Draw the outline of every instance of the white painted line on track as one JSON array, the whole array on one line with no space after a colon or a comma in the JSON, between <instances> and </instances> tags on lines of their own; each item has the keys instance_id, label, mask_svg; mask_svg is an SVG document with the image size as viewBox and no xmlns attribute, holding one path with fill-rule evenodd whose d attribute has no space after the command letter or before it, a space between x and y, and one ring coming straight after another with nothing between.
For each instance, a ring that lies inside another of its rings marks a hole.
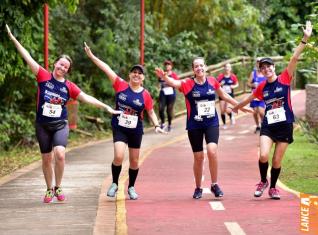
<instances>
[{"instance_id":1,"label":"white painted line on track","mask_svg":"<svg viewBox=\"0 0 318 235\"><path fill-rule=\"evenodd\" d=\"M209 202L210 206L211 206L212 210L225 210L225 209L222 203L220 202L218 202L214 201L216 202L212 201L214 202Z\"/></svg>"},{"instance_id":2,"label":"white painted line on track","mask_svg":"<svg viewBox=\"0 0 318 235\"><path fill-rule=\"evenodd\" d=\"M211 194L211 192L209 188L203 188L203 194Z\"/></svg>"},{"instance_id":3,"label":"white painted line on track","mask_svg":"<svg viewBox=\"0 0 318 235\"><path fill-rule=\"evenodd\" d=\"M227 136L223 137L225 139L223 140L228 140L228 141L232 140L236 138L235 136Z\"/></svg>"},{"instance_id":4,"label":"white painted line on track","mask_svg":"<svg viewBox=\"0 0 318 235\"><path fill-rule=\"evenodd\" d=\"M250 130L244 130L237 133L242 134L250 133Z\"/></svg>"},{"instance_id":5,"label":"white painted line on track","mask_svg":"<svg viewBox=\"0 0 318 235\"><path fill-rule=\"evenodd\" d=\"M224 222L225 225L227 229L230 233L232 235L246 235L246 234L243 230L239 225L237 222Z\"/></svg>"}]
</instances>

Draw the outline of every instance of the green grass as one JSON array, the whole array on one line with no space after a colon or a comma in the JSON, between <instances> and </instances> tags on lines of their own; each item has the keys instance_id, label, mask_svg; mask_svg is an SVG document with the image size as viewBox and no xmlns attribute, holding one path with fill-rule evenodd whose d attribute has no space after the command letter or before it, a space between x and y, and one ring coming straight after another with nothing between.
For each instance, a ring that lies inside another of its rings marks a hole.
<instances>
[{"instance_id":1,"label":"green grass","mask_svg":"<svg viewBox=\"0 0 318 235\"><path fill-rule=\"evenodd\" d=\"M288 148L285 154L282 164L282 172L280 176L280 180L290 188L300 192L311 194L318 194L318 144L309 143L308 139L304 135L299 129L294 132L294 141Z\"/></svg>"}]
</instances>

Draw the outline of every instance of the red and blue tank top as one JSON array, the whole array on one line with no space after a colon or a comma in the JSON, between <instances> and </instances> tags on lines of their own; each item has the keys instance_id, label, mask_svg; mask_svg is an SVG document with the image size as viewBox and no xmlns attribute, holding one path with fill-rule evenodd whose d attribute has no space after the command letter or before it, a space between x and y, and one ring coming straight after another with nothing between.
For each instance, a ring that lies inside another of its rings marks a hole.
<instances>
[{"instance_id":1,"label":"red and blue tank top","mask_svg":"<svg viewBox=\"0 0 318 235\"><path fill-rule=\"evenodd\" d=\"M36 120L37 123L45 123L57 121L62 120L67 120L68 116L67 115L66 102L71 98L75 100L81 91L77 85L70 81L65 79L63 82L56 80L50 72L46 70L42 67L40 67L36 78L37 78L38 87L37 94Z\"/></svg>"},{"instance_id":2,"label":"red and blue tank top","mask_svg":"<svg viewBox=\"0 0 318 235\"><path fill-rule=\"evenodd\" d=\"M112 128L119 128L129 132L138 133L143 133L143 128L144 110L150 111L149 110L153 109L153 101L151 96L149 92L145 89L140 92L136 92L131 89L128 83L119 77L117 77L113 85L116 95L115 94L116 109L124 112L120 115L113 115L112 120Z\"/></svg>"},{"instance_id":3,"label":"red and blue tank top","mask_svg":"<svg viewBox=\"0 0 318 235\"><path fill-rule=\"evenodd\" d=\"M255 97L261 100L264 100L266 105L265 111L265 115L263 119L262 126L269 126L267 125L274 126L279 125L285 123L294 123L294 115L292 110L290 90L290 85L292 78L288 73L286 68L277 78L275 81L270 83L266 80L259 84L259 86L255 89L253 93Z\"/></svg>"},{"instance_id":4,"label":"red and blue tank top","mask_svg":"<svg viewBox=\"0 0 318 235\"><path fill-rule=\"evenodd\" d=\"M185 98L187 113L187 124L186 129L188 130L206 128L210 126L219 126L218 115L215 106L216 92L220 87L219 82L213 77L207 77L207 78L204 84L197 84L194 80L194 78L188 78L181 81L181 86L179 90L184 94Z\"/></svg>"}]
</instances>

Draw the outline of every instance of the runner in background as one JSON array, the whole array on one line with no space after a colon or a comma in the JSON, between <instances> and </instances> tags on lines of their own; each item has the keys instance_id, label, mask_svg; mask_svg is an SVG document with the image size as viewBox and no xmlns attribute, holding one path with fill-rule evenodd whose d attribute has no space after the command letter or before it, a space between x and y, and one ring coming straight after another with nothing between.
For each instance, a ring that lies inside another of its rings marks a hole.
<instances>
[{"instance_id":1,"label":"runner in background","mask_svg":"<svg viewBox=\"0 0 318 235\"><path fill-rule=\"evenodd\" d=\"M79 100L84 102L106 110L111 113L121 113L114 110L109 106L91 96L86 94L77 87L77 85L65 78L70 73L72 66L72 61L68 55L62 55L55 60L54 64L54 68L52 73L46 70L42 67L33 59L29 53L12 34L8 26L6 25L8 34L18 51L36 76L38 88L36 112L36 135L39 145L42 157L42 168L47 188L43 201L45 203L49 203L53 201L54 197L57 197L58 201L65 201L65 196L61 187L65 164L65 151L69 133L68 118L67 114L66 103L70 98ZM53 177L55 177L55 186L53 186Z\"/></svg>"},{"instance_id":2,"label":"runner in background","mask_svg":"<svg viewBox=\"0 0 318 235\"><path fill-rule=\"evenodd\" d=\"M259 132L260 130L260 125L264 116L265 104L263 100L262 101L256 98L257 99L252 100L250 104L250 107L254 109L254 113L253 115L256 126L255 133ZM254 91L260 83L266 79L260 70L259 65L259 63L260 59L258 59L257 58L255 67L251 73L247 82L248 87L249 87Z\"/></svg>"},{"instance_id":3,"label":"runner in background","mask_svg":"<svg viewBox=\"0 0 318 235\"><path fill-rule=\"evenodd\" d=\"M296 48L287 66L280 75L276 76L274 61L270 58L262 58L259 65L262 72L266 78L253 92L250 96L247 97L236 106L233 109L234 112L248 104L254 99L264 100L266 105L265 110L265 115L263 119L260 134L260 145L259 168L261 181L257 185L254 195L256 197L260 197L269 184L267 178L268 163L269 157L273 144L275 143L275 147L272 158L271 176L269 192L269 197L273 199L280 199L279 191L276 187L276 183L278 179L281 169L281 163L288 145L293 142L293 129L294 115L292 109L290 95L291 84L298 60L307 43L312 33L312 25L310 21L306 21L306 26L303 30L304 35L300 43Z\"/></svg>"},{"instance_id":4,"label":"runner in background","mask_svg":"<svg viewBox=\"0 0 318 235\"><path fill-rule=\"evenodd\" d=\"M215 106L215 99L217 95L227 102L235 106L238 102L235 100L221 88L219 82L213 77L208 77L206 74L207 67L204 58L198 57L192 61L192 66L194 77L188 78L181 80L176 80L168 76L166 72L159 68L155 70L157 76L166 81L171 86L178 89L184 94L187 111L187 123L186 128L188 132L188 137L192 148L194 159L193 170L195 179L196 187L194 191L193 198L198 199L202 197L202 187L201 189L203 170L204 159L203 144L203 138L205 138L211 180L211 192L213 192L216 197L223 197L223 192L218 183L218 166L217 153L219 134L219 121ZM253 111L250 109L243 109L243 111Z\"/></svg>"},{"instance_id":5,"label":"runner in background","mask_svg":"<svg viewBox=\"0 0 318 235\"><path fill-rule=\"evenodd\" d=\"M147 111L149 117L155 127L155 132L165 133L160 127L157 117L153 109L153 101L148 91L142 86L145 76L145 72L142 65L135 65L131 67L129 74L129 81L127 82L118 76L109 66L94 55L88 46L84 43L85 47L84 48L87 55L107 76L111 83L115 91L116 110L117 109L123 112L119 115L113 115L112 120L112 125L114 148L114 159L111 165L113 181L106 194L110 197L115 197L118 190L118 183L123 161L125 156L125 150L128 144L129 152L129 175L128 194L130 199L134 200L138 199L138 194L136 193L135 184L139 169L139 160L140 150L143 134L143 123L144 111Z\"/></svg>"},{"instance_id":6,"label":"runner in background","mask_svg":"<svg viewBox=\"0 0 318 235\"><path fill-rule=\"evenodd\" d=\"M238 87L239 85L237 77L233 72L232 74L232 68L230 63L228 63L224 65L224 72L218 75L217 80L221 85L222 89L233 98L234 98L234 89ZM225 129L227 128L226 121L226 114L228 114L230 118L231 124L234 125L235 123L235 118L233 112L229 109L228 108L228 103L220 97L219 96L220 105L221 117L223 124L223 128Z\"/></svg>"},{"instance_id":7,"label":"runner in background","mask_svg":"<svg viewBox=\"0 0 318 235\"><path fill-rule=\"evenodd\" d=\"M158 79L160 84L159 105L159 114L161 121L161 128L164 129L165 127L165 112L166 110L168 122L167 131L170 132L171 130L171 125L173 117L174 106L176 99L176 92L174 88L170 86L163 80L159 77ZM164 61L165 71L166 72L168 76L176 80L179 80L177 74L172 71L173 66L173 62L169 60Z\"/></svg>"}]
</instances>

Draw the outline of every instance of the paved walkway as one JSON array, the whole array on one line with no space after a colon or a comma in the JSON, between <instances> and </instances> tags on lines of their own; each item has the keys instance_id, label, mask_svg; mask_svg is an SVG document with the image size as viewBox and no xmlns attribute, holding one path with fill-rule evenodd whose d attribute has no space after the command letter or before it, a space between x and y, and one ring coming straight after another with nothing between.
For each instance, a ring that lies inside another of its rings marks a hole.
<instances>
[{"instance_id":1,"label":"paved walkway","mask_svg":"<svg viewBox=\"0 0 318 235\"><path fill-rule=\"evenodd\" d=\"M64 203L53 203L48 205L42 204L42 197L45 190L43 176L39 163L0 180L0 234L97 234L235 234L298 234L298 197L282 190L282 200L278 201L268 200L267 193L261 198L257 199L253 198L254 185L258 182L257 155L258 137L253 133L254 127L251 115L246 115L237 119L237 125L226 130L221 130L219 150L219 181L225 194L224 199L216 200L208 190L209 182L208 170L206 165L204 181L205 193L201 200L192 200L194 185L192 166L193 158L184 128L185 124L184 116L175 120L173 133L166 135L158 135L152 131L145 134L142 147L142 163L136 186L141 200L131 201L126 199L127 161L124 165L117 200L107 198L104 193L111 182L110 167L113 156L113 149L111 139L90 145L83 146L67 153L67 160L63 184L68 200ZM293 99L295 114L304 115L304 92L298 92Z\"/></svg>"}]
</instances>

